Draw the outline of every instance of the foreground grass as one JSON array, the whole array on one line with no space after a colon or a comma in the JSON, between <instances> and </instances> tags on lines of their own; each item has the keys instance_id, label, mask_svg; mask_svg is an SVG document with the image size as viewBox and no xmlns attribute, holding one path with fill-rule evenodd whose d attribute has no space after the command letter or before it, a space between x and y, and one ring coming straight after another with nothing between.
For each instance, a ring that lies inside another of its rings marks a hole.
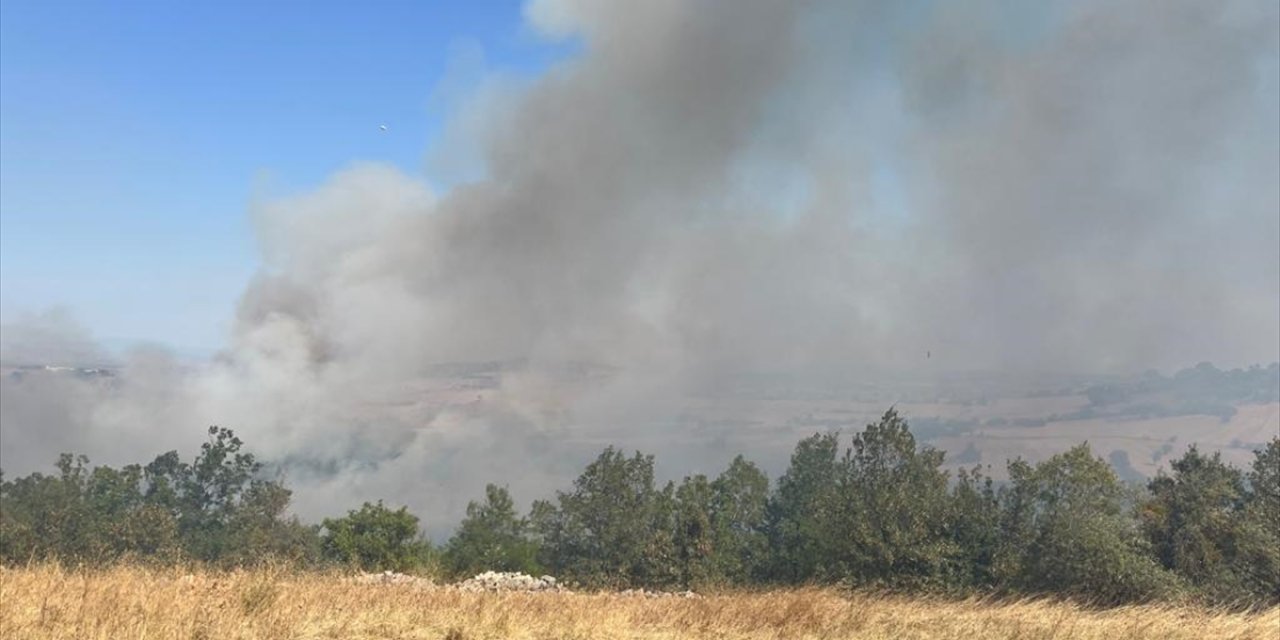
<instances>
[{"instance_id":1,"label":"foreground grass","mask_svg":"<svg viewBox=\"0 0 1280 640\"><path fill-rule=\"evenodd\" d=\"M0 571L0 638L148 639L153 638L228 639L236 638L463 639L713 638L718 639L829 638L1010 639L1089 638L1116 640L1139 638L1255 638L1273 640L1280 636L1280 608L1249 614L1170 606L1137 606L1094 610L1063 602L1035 601L1014 602L954 601L844 594L830 590L807 589L711 596L697 599L645 599L606 594L524 593L473 593L399 585L358 584L330 575L270 571L188 574L179 570L150 571L130 566L101 571L70 571L52 565Z\"/></svg>"}]
</instances>

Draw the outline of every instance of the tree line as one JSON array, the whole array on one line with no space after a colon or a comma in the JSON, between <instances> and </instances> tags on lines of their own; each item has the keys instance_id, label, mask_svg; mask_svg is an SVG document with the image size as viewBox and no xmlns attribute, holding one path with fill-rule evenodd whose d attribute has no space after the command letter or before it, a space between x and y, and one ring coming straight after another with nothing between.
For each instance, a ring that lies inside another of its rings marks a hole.
<instances>
[{"instance_id":1,"label":"tree line","mask_svg":"<svg viewBox=\"0 0 1280 640\"><path fill-rule=\"evenodd\" d=\"M549 573L587 588L635 587L712 589L818 584L917 592L1070 596L1105 604L1188 597L1233 606L1280 604L1280 436L1257 451L1250 469L1241 470L1193 447L1144 486L1123 484L1109 465L1083 444L1038 463L1008 462L1008 480L997 483L979 466L952 474L943 469L944 452L917 443L906 421L892 409L843 446L838 433L818 433L797 443L786 472L773 483L755 464L738 455L716 478L696 475L662 485L654 479L654 456L606 448L569 487L521 514L507 488L489 484L482 499L471 502L453 537L437 548L420 533L417 516L379 501L313 525L286 514L291 492L278 480L271 480L230 430L216 427L190 463L171 451L144 465L90 468L84 456L62 455L56 472L0 481L0 562L11 565L50 559L92 565L124 561L245 566L270 559L307 567L340 566L466 576L487 570Z\"/></svg>"}]
</instances>

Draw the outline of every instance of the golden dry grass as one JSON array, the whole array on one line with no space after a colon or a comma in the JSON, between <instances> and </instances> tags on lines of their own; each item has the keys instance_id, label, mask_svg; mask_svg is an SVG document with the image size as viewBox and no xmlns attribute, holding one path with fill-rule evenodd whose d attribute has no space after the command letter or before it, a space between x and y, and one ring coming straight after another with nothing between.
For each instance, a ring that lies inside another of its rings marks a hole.
<instances>
[{"instance_id":1,"label":"golden dry grass","mask_svg":"<svg viewBox=\"0 0 1280 640\"><path fill-rule=\"evenodd\" d=\"M1011 602L955 601L844 594L831 590L808 589L720 595L694 599L645 599L606 594L531 593L473 593L399 585L357 584L337 576L270 571L186 574L180 570L153 571L129 566L102 571L70 571L52 565L0 571L0 638L146 639L151 638L230 639L234 638L549 639L681 638L734 639L828 638L1011 639L1092 638L1111 640L1142 638L1280 638L1280 608L1248 614L1169 606L1139 606L1094 610L1060 602L1036 601Z\"/></svg>"}]
</instances>

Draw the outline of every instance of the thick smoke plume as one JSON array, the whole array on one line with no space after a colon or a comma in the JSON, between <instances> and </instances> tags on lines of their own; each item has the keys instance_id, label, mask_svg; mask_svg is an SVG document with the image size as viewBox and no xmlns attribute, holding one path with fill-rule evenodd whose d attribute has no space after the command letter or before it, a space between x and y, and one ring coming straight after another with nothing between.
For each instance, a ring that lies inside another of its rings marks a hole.
<instances>
[{"instance_id":1,"label":"thick smoke plume","mask_svg":"<svg viewBox=\"0 0 1280 640\"><path fill-rule=\"evenodd\" d=\"M821 375L852 371L913 371L930 352L929 366L945 370L1131 371L1206 360L1228 365L1275 361L1280 350L1280 141L1276 3L1145 0L1027 3L534 0L525 11L532 27L550 38L579 37L583 51L530 84L502 89L461 119L448 153L483 159L482 177L435 194L422 180L374 163L353 166L314 192L255 208L264 264L240 303L234 337L216 362L192 371L155 352L132 355L118 380L4 381L2 466L10 473L45 465L60 450L86 451L107 462L135 459L137 448L187 447L207 423L234 427L259 453L282 464L304 514L315 515L379 497L407 502L435 528L450 523L486 481L509 482L525 500L562 483L590 453L609 442L655 450L680 469L715 470L748 441L692 434L680 417L689 396L712 397L737 373ZM492 385L442 391L423 381L463 379L458 372L491 375ZM23 348L18 327L7 327L5 358Z\"/></svg>"}]
</instances>

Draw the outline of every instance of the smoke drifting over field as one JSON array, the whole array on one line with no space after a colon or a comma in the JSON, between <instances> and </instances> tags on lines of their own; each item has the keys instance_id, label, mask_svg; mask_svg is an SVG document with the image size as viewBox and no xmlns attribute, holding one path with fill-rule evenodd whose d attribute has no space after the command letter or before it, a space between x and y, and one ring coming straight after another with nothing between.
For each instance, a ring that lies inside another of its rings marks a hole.
<instances>
[{"instance_id":1,"label":"smoke drifting over field","mask_svg":"<svg viewBox=\"0 0 1280 640\"><path fill-rule=\"evenodd\" d=\"M440 194L392 167L358 164L311 193L263 205L253 212L263 249L262 269L241 300L234 337L216 364L186 371L159 353L135 354L114 384L65 379L3 383L4 469L22 473L69 449L104 460L192 443L207 423L233 427L260 455L284 462L301 511L314 515L378 496L407 502L431 522L449 522L486 480L509 481L521 497L560 483L598 443L564 444L584 432L684 437L672 419L688 392L712 390L730 373L913 369L931 351L931 366L952 370L1129 371L1209 360L1230 365L1277 360L1280 317L1280 141L1276 3L1145 0L1048 3L1034 10L1019 2L587 2L547 0L526 7L531 26L549 37L580 37L583 53L528 85L497 90L447 138L484 161L483 177ZM443 362L523 362L469 401L424 405L412 386ZM18 327L5 327L5 359L34 358ZM680 444L678 455L706 458L716 443ZM733 453L723 451L703 467L713 472Z\"/></svg>"}]
</instances>

